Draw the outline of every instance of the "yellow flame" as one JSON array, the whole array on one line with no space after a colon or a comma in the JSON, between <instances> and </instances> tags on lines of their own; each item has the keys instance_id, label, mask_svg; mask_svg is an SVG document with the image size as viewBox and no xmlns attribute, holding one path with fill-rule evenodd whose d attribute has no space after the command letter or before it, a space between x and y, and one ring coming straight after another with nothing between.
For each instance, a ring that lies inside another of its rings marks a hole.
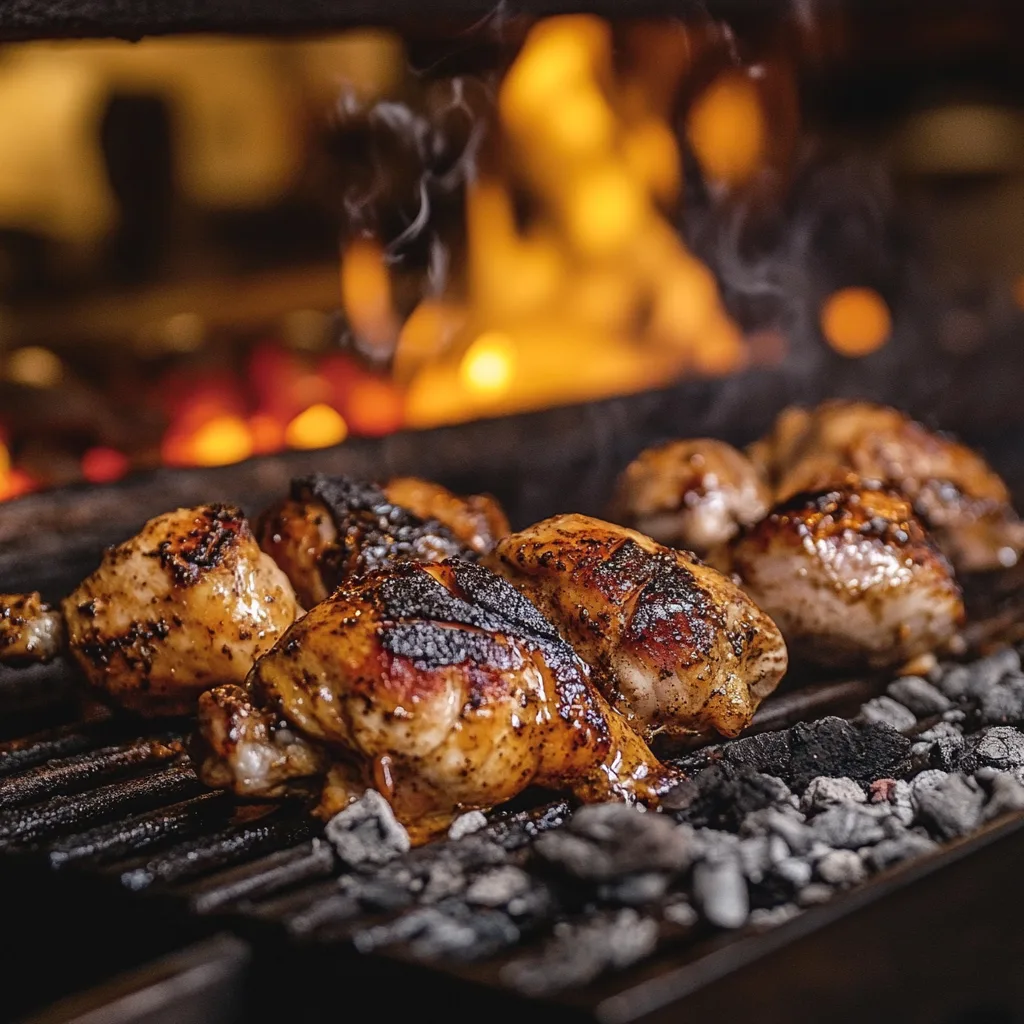
<instances>
[{"instance_id":1,"label":"yellow flame","mask_svg":"<svg viewBox=\"0 0 1024 1024\"><path fill-rule=\"evenodd\" d=\"M874 289L853 287L840 290L829 297L824 304L821 313L821 328L826 341L840 354L850 357L859 357L867 355L883 346L889 338L892 328L891 314L884 299Z\"/></svg>"},{"instance_id":2,"label":"yellow flame","mask_svg":"<svg viewBox=\"0 0 1024 1024\"><path fill-rule=\"evenodd\" d=\"M9 449L4 443L0 442L0 483L9 474L12 464Z\"/></svg>"},{"instance_id":3,"label":"yellow flame","mask_svg":"<svg viewBox=\"0 0 1024 1024\"><path fill-rule=\"evenodd\" d=\"M731 185L741 184L754 174L762 162L766 136L763 108L755 83L742 72L729 71L720 75L696 100L690 110L688 120L689 139L704 172L709 178Z\"/></svg>"},{"instance_id":4,"label":"yellow flame","mask_svg":"<svg viewBox=\"0 0 1024 1024\"><path fill-rule=\"evenodd\" d=\"M390 354L396 342L399 326L392 302L391 280L380 245L373 240L359 239L349 245L342 257L341 270L342 304L351 327L364 344L384 355Z\"/></svg>"},{"instance_id":5,"label":"yellow flame","mask_svg":"<svg viewBox=\"0 0 1024 1024\"><path fill-rule=\"evenodd\" d=\"M467 350L460 367L460 377L469 390L482 394L499 394L507 388L514 372L516 356L515 346L511 338L497 331L482 334Z\"/></svg>"},{"instance_id":6,"label":"yellow flame","mask_svg":"<svg viewBox=\"0 0 1024 1024\"><path fill-rule=\"evenodd\" d=\"M231 415L223 415L211 419L197 430L190 440L188 447L191 462L200 466L220 466L242 461L253 454L252 438L247 425L241 418Z\"/></svg>"},{"instance_id":7,"label":"yellow flame","mask_svg":"<svg viewBox=\"0 0 1024 1024\"><path fill-rule=\"evenodd\" d=\"M322 403L318 403L309 407L292 419L288 424L285 431L285 441L289 447L300 449L314 449L332 446L341 443L347 435L348 429L343 417L332 407Z\"/></svg>"}]
</instances>

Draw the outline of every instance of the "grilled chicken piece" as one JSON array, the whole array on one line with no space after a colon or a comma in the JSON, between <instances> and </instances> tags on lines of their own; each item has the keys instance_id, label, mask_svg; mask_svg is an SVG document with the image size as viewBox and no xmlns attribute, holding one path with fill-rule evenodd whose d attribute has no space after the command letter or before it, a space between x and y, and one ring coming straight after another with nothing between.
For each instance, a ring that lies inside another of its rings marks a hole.
<instances>
[{"instance_id":1,"label":"grilled chicken piece","mask_svg":"<svg viewBox=\"0 0 1024 1024\"><path fill-rule=\"evenodd\" d=\"M949 565L913 513L910 501L892 491L849 489L795 497L744 534L733 546L733 565L750 596L778 622L794 657L825 666L848 668L889 668L943 647L954 637L964 614L960 592Z\"/></svg>"},{"instance_id":2,"label":"grilled chicken piece","mask_svg":"<svg viewBox=\"0 0 1024 1024\"><path fill-rule=\"evenodd\" d=\"M287 575L301 603L308 609L326 599L332 591L348 578L369 571L396 560L438 561L471 553L455 534L437 519L424 519L391 501L378 486L344 476L330 477L319 474L292 482L290 498L269 507L258 520L257 533L261 547Z\"/></svg>"},{"instance_id":3,"label":"grilled chicken piece","mask_svg":"<svg viewBox=\"0 0 1024 1024\"><path fill-rule=\"evenodd\" d=\"M398 563L349 581L300 620L253 669L246 688L222 687L202 696L199 717L201 745L196 758L203 780L245 795L277 795L305 775L324 778L319 815L328 818L371 787L379 789L418 842L445 829L460 812L506 801L532 784L571 791L583 800L654 800L675 778L589 683L587 668L536 609L511 586L484 568L460 559L437 564Z\"/></svg>"},{"instance_id":4,"label":"grilled chicken piece","mask_svg":"<svg viewBox=\"0 0 1024 1024\"><path fill-rule=\"evenodd\" d=\"M734 537L742 526L750 525L766 515L771 504L770 491L752 462L730 445L713 439L672 441L643 451L620 476L610 510L612 520L636 529L662 544L694 551L703 557L709 556Z\"/></svg>"},{"instance_id":5,"label":"grilled chicken piece","mask_svg":"<svg viewBox=\"0 0 1024 1024\"><path fill-rule=\"evenodd\" d=\"M0 662L18 663L25 661L48 662L63 651L65 645L64 624L61 614L44 603L38 591L26 594L0 594Z\"/></svg>"},{"instance_id":6,"label":"grilled chicken piece","mask_svg":"<svg viewBox=\"0 0 1024 1024\"><path fill-rule=\"evenodd\" d=\"M433 519L447 526L459 541L478 554L485 554L491 551L498 539L510 533L510 526L503 510L496 500L489 495L458 496L438 484L412 477L390 479L383 489L388 501L404 508L424 520Z\"/></svg>"},{"instance_id":7,"label":"grilled chicken piece","mask_svg":"<svg viewBox=\"0 0 1024 1024\"><path fill-rule=\"evenodd\" d=\"M762 466L774 487L775 501L783 502L800 493L812 493L839 487L862 485L895 488L907 497L948 558L962 571L981 571L1013 566L1024 551L1024 526L1013 509L1005 483L978 454L965 446L929 430L895 409L863 402L830 401L811 411L794 407L781 413L770 436L750 447L750 456Z\"/></svg>"},{"instance_id":8,"label":"grilled chicken piece","mask_svg":"<svg viewBox=\"0 0 1024 1024\"><path fill-rule=\"evenodd\" d=\"M665 548L638 532L580 515L560 515L501 540L491 558L495 568L536 604L595 671L595 679L617 710L633 719L648 739L658 733L675 736L715 731L733 737L748 725L761 700L777 686L787 668L787 651L775 623L729 580L688 553Z\"/></svg>"},{"instance_id":9,"label":"grilled chicken piece","mask_svg":"<svg viewBox=\"0 0 1024 1024\"><path fill-rule=\"evenodd\" d=\"M146 716L193 714L198 694L216 684L243 681L257 656L267 651L294 620L299 610L291 587L281 570L259 549L240 510L230 506L208 505L166 513L149 521L136 537L107 551L99 568L62 602L70 649L91 685L115 703Z\"/></svg>"}]
</instances>

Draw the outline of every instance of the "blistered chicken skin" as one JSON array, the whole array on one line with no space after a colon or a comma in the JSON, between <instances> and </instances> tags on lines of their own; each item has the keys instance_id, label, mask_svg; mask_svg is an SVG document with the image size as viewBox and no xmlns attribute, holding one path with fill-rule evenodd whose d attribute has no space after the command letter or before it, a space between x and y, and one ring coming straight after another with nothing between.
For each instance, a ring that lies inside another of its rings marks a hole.
<instances>
[{"instance_id":1,"label":"blistered chicken skin","mask_svg":"<svg viewBox=\"0 0 1024 1024\"><path fill-rule=\"evenodd\" d=\"M733 546L733 564L750 596L777 621L795 659L838 668L892 668L932 651L941 651L955 635L964 614L959 589L948 562L928 537L907 500L894 492L850 489L795 497L744 534Z\"/></svg>"},{"instance_id":2,"label":"blistered chicken skin","mask_svg":"<svg viewBox=\"0 0 1024 1024\"><path fill-rule=\"evenodd\" d=\"M372 786L383 793L417 842L444 830L458 813L507 801L532 783L572 792L584 800L626 799L653 802L674 778L590 684L586 667L537 610L508 584L479 565L453 559L440 565L398 563L350 581L313 609L254 667L246 689L225 686L202 697L199 721L203 749L196 755L203 779L248 795L278 794L304 775L319 776L323 790L319 814L328 818Z\"/></svg>"},{"instance_id":3,"label":"blistered chicken skin","mask_svg":"<svg viewBox=\"0 0 1024 1024\"><path fill-rule=\"evenodd\" d=\"M712 439L675 440L645 450L630 464L619 478L610 511L612 520L638 530L661 544L693 551L704 558L714 553L735 536L741 527L754 523L766 514L771 504L770 492L754 464L731 445Z\"/></svg>"},{"instance_id":4,"label":"blistered chicken skin","mask_svg":"<svg viewBox=\"0 0 1024 1024\"><path fill-rule=\"evenodd\" d=\"M960 571L980 571L1012 566L1024 551L1024 527L1014 510L1005 484L980 455L964 445L929 430L895 409L865 402L835 400L811 410L791 408L779 415L772 433L749 448L752 459L760 465L773 486L775 501L784 502L796 495L847 486L892 487L906 496L941 548Z\"/></svg>"},{"instance_id":5,"label":"blistered chicken skin","mask_svg":"<svg viewBox=\"0 0 1024 1024\"><path fill-rule=\"evenodd\" d=\"M199 693L217 684L243 681L256 658L271 648L299 612L292 587L280 569L258 547L240 510L229 506L208 505L171 512L148 521L136 537L107 551L99 568L62 602L70 649L90 684L111 702L146 716L192 714Z\"/></svg>"},{"instance_id":6,"label":"blistered chicken skin","mask_svg":"<svg viewBox=\"0 0 1024 1024\"><path fill-rule=\"evenodd\" d=\"M581 515L563 515L548 519L500 541L491 560L495 568L535 603L594 670L596 680L617 709L634 720L645 735L681 736L716 731L727 736L737 736L750 722L760 702L777 686L787 667L787 650L775 623L731 581L686 552L667 549L635 531Z\"/></svg>"},{"instance_id":7,"label":"blistered chicken skin","mask_svg":"<svg viewBox=\"0 0 1024 1024\"><path fill-rule=\"evenodd\" d=\"M267 508L257 522L257 532L261 547L287 575L302 605L308 609L326 598L347 579L397 560L437 561L470 553L470 548L439 520L423 518L394 502L376 485L344 476L330 477L319 474L293 482L290 497Z\"/></svg>"}]
</instances>

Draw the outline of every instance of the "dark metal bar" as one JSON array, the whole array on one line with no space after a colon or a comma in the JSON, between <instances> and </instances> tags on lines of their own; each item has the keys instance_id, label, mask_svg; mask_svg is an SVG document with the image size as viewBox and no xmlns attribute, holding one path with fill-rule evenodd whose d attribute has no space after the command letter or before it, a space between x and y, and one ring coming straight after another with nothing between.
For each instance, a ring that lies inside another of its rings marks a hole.
<instances>
[{"instance_id":1,"label":"dark metal bar","mask_svg":"<svg viewBox=\"0 0 1024 1024\"><path fill-rule=\"evenodd\" d=\"M360 904L352 896L342 892L335 881L331 881L304 887L269 900L263 900L244 907L246 915L283 928L287 934L295 938L306 938L324 928L339 927L356 917L360 912Z\"/></svg>"},{"instance_id":2,"label":"dark metal bar","mask_svg":"<svg viewBox=\"0 0 1024 1024\"><path fill-rule=\"evenodd\" d=\"M173 803L199 794L204 788L188 765L175 765L142 778L110 784L90 793L54 797L42 803L0 813L0 847L14 843L22 845L53 835L59 835L79 826L125 816L133 812Z\"/></svg>"},{"instance_id":3,"label":"dark metal bar","mask_svg":"<svg viewBox=\"0 0 1024 1024\"><path fill-rule=\"evenodd\" d=\"M166 734L158 737L147 737L78 754L56 761L51 761L23 773L0 780L0 809L36 802L60 794L71 795L143 769L159 766L183 758L184 748L180 737Z\"/></svg>"},{"instance_id":4,"label":"dark metal bar","mask_svg":"<svg viewBox=\"0 0 1024 1024\"><path fill-rule=\"evenodd\" d=\"M232 801L225 792L208 792L166 808L137 815L70 836L48 846L46 854L52 867L59 868L86 861L104 862L119 858L126 858L170 841L200 835L227 822L233 811Z\"/></svg>"},{"instance_id":5,"label":"dark metal bar","mask_svg":"<svg viewBox=\"0 0 1024 1024\"><path fill-rule=\"evenodd\" d=\"M134 891L147 889L156 884L173 885L246 860L309 840L318 829L318 825L306 816L284 816L275 809L267 817L255 822L233 826L212 835L203 836L178 845L164 854L153 857L138 858L112 866L104 872L115 876L124 887Z\"/></svg>"},{"instance_id":6,"label":"dark metal bar","mask_svg":"<svg viewBox=\"0 0 1024 1024\"><path fill-rule=\"evenodd\" d=\"M297 847L283 850L259 859L216 874L188 888L188 900L191 911L198 913L208 913L244 899L260 898L301 882L310 882L332 874L335 867L335 859L329 844L317 837Z\"/></svg>"},{"instance_id":7,"label":"dark metal bar","mask_svg":"<svg viewBox=\"0 0 1024 1024\"><path fill-rule=\"evenodd\" d=\"M0 777L22 772L56 758L68 757L112 741L119 736L124 736L124 723L116 723L111 720L98 720L89 723L76 722L0 744Z\"/></svg>"}]
</instances>

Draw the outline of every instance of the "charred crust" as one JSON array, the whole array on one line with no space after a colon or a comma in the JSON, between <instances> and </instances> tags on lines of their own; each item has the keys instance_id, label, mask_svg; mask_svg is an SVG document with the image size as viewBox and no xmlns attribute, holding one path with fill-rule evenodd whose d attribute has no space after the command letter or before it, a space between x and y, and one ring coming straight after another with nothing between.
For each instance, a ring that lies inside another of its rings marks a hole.
<instances>
[{"instance_id":1,"label":"charred crust","mask_svg":"<svg viewBox=\"0 0 1024 1024\"><path fill-rule=\"evenodd\" d=\"M246 520L240 509L234 506L215 504L204 506L195 510L192 529L183 534L177 534L161 542L151 556L157 557L179 587L195 586L204 575L222 564L238 541L249 538L251 534Z\"/></svg>"},{"instance_id":2,"label":"charred crust","mask_svg":"<svg viewBox=\"0 0 1024 1024\"><path fill-rule=\"evenodd\" d=\"M309 477L293 480L291 487L291 499L301 502L318 502L326 508L337 531L337 540L323 551L319 558L320 572L327 590L333 590L349 577L364 574L397 560L439 561L448 557L473 558L474 554L445 526L435 519L422 519L406 509L389 501L383 490L374 484L344 476L332 477L316 473Z\"/></svg>"}]
</instances>

